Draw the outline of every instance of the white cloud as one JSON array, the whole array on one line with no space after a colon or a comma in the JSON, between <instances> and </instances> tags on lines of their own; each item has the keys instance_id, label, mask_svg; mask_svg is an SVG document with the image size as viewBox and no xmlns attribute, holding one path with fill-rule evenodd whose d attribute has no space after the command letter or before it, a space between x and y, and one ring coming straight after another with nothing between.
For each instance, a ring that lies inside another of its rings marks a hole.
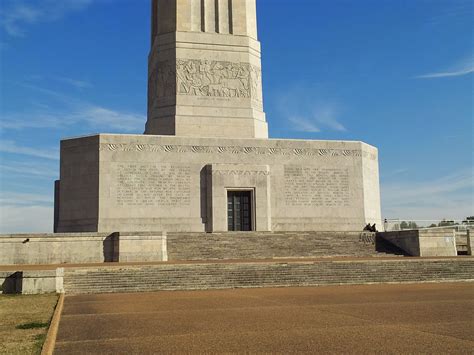
<instances>
[{"instance_id":1,"label":"white cloud","mask_svg":"<svg viewBox=\"0 0 474 355\"><path fill-rule=\"evenodd\" d=\"M37 194L27 193L7 192L3 192L0 196L0 203L3 205L17 206L28 205L26 206L41 204L45 204L50 205L54 203L52 196Z\"/></svg>"},{"instance_id":2,"label":"white cloud","mask_svg":"<svg viewBox=\"0 0 474 355\"><path fill-rule=\"evenodd\" d=\"M60 82L67 84L75 88L80 90L88 88L90 88L93 86L90 82L83 80L73 79L75 78L64 77L54 76L53 79Z\"/></svg>"},{"instance_id":3,"label":"white cloud","mask_svg":"<svg viewBox=\"0 0 474 355\"><path fill-rule=\"evenodd\" d=\"M8 113L4 114L0 123L0 128L3 129L19 130L27 128L53 128L60 129L65 126L65 121L61 119L62 115L58 113L54 113L42 111L25 111L22 113Z\"/></svg>"},{"instance_id":4,"label":"white cloud","mask_svg":"<svg viewBox=\"0 0 474 355\"><path fill-rule=\"evenodd\" d=\"M315 123L305 118L294 116L296 117L290 117L289 120L294 125L292 129L296 131L306 132L310 133L314 133L321 132L320 128L317 127Z\"/></svg>"},{"instance_id":5,"label":"white cloud","mask_svg":"<svg viewBox=\"0 0 474 355\"><path fill-rule=\"evenodd\" d=\"M408 172L408 169L404 168L400 168L393 171L389 172L386 173L381 176L381 179L384 179L392 177L399 175L404 174Z\"/></svg>"},{"instance_id":6,"label":"white cloud","mask_svg":"<svg viewBox=\"0 0 474 355\"><path fill-rule=\"evenodd\" d=\"M28 206L21 206L0 204L0 234L27 233L51 233L53 230L53 222L54 208L45 206L34 205Z\"/></svg>"},{"instance_id":7,"label":"white cloud","mask_svg":"<svg viewBox=\"0 0 474 355\"><path fill-rule=\"evenodd\" d=\"M11 36L20 37L25 35L27 27L33 25L43 22L49 22L59 20L72 12L81 11L91 4L93 0L32 0L28 1L24 0L3 0L2 9L0 15L0 26Z\"/></svg>"},{"instance_id":8,"label":"white cloud","mask_svg":"<svg viewBox=\"0 0 474 355\"><path fill-rule=\"evenodd\" d=\"M462 61L452 67L448 70L444 71L430 73L422 75L416 76L416 78L421 79L429 79L440 78L455 77L467 75L474 73L474 57L470 58Z\"/></svg>"},{"instance_id":9,"label":"white cloud","mask_svg":"<svg viewBox=\"0 0 474 355\"><path fill-rule=\"evenodd\" d=\"M16 154L29 156L39 158L54 160L59 160L59 150L55 149L43 149L33 148L25 146L20 146L15 142L10 140L0 141L0 152Z\"/></svg>"},{"instance_id":10,"label":"white cloud","mask_svg":"<svg viewBox=\"0 0 474 355\"><path fill-rule=\"evenodd\" d=\"M146 121L146 117L143 115L131 113L115 111L107 108L92 105L85 108L82 112L78 112L74 117L78 120L83 120L88 123L91 127L117 129L123 131L130 132L139 130L143 130L144 125Z\"/></svg>"},{"instance_id":11,"label":"white cloud","mask_svg":"<svg viewBox=\"0 0 474 355\"><path fill-rule=\"evenodd\" d=\"M22 176L40 178L52 179L57 177L59 172L57 166L52 166L49 164L42 164L42 162L37 161L31 162L12 162L0 164L0 174L6 176L6 174L17 176Z\"/></svg>"},{"instance_id":12,"label":"white cloud","mask_svg":"<svg viewBox=\"0 0 474 355\"><path fill-rule=\"evenodd\" d=\"M474 67L466 69L457 71L433 73L424 75L417 76L417 78L424 79L435 78L439 78L452 77L461 76L473 73L474 71Z\"/></svg>"},{"instance_id":13,"label":"white cloud","mask_svg":"<svg viewBox=\"0 0 474 355\"><path fill-rule=\"evenodd\" d=\"M43 233L52 232L53 217L54 213L53 200L52 196L37 194L9 192L1 191L0 200L0 234L15 233Z\"/></svg>"},{"instance_id":14,"label":"white cloud","mask_svg":"<svg viewBox=\"0 0 474 355\"><path fill-rule=\"evenodd\" d=\"M382 205L385 218L398 218L406 220L431 220L438 221L444 218L453 219L461 219L473 214L474 208L474 173L470 170L463 170L451 175L429 181L415 182L402 182L382 183Z\"/></svg>"},{"instance_id":15,"label":"white cloud","mask_svg":"<svg viewBox=\"0 0 474 355\"><path fill-rule=\"evenodd\" d=\"M43 83L46 81L53 81L61 83L66 84L80 90L93 87L92 83L84 80L79 80L74 78L62 76L51 76L35 75L31 75L26 78L27 82L36 83ZM33 84L23 83L21 85L31 89L32 88L37 90L42 89L37 86Z\"/></svg>"},{"instance_id":16,"label":"white cloud","mask_svg":"<svg viewBox=\"0 0 474 355\"><path fill-rule=\"evenodd\" d=\"M134 113L116 111L111 109L86 103L86 106L71 108L71 111L59 109L47 109L32 111L27 111L23 113L6 114L4 118L0 123L0 128L4 129L19 130L27 128L41 128L62 129L79 124L84 124L93 129L117 130L123 132L139 132L143 130L146 120L146 116Z\"/></svg>"},{"instance_id":17,"label":"white cloud","mask_svg":"<svg viewBox=\"0 0 474 355\"><path fill-rule=\"evenodd\" d=\"M313 97L316 96L307 89L300 88L298 89L289 89L286 93L279 96L278 101L278 108L280 112L292 125L291 130L301 132L316 133L325 130L346 131L345 126L339 121L340 111L340 105L334 103L326 100L326 101Z\"/></svg>"},{"instance_id":18,"label":"white cloud","mask_svg":"<svg viewBox=\"0 0 474 355\"><path fill-rule=\"evenodd\" d=\"M78 89L92 88L92 84L86 81L79 80L70 78L62 77L58 77L57 80L61 81L70 85Z\"/></svg>"},{"instance_id":19,"label":"white cloud","mask_svg":"<svg viewBox=\"0 0 474 355\"><path fill-rule=\"evenodd\" d=\"M120 111L98 105L82 100L51 90L28 84L21 84L26 88L34 90L55 100L57 103L53 102L47 105L41 104L35 104L36 108L26 110L22 112L4 113L0 125L0 129L20 130L27 128L49 128L57 130L63 129L75 125L85 125L91 129L96 130L115 130L120 132L131 133L143 132L146 120L146 116L141 114L124 111Z\"/></svg>"},{"instance_id":20,"label":"white cloud","mask_svg":"<svg viewBox=\"0 0 474 355\"><path fill-rule=\"evenodd\" d=\"M329 128L333 130L340 131L346 131L346 128L339 122L337 118L339 109L335 105L331 104L321 104L315 107L313 111L313 119L320 124Z\"/></svg>"}]
</instances>

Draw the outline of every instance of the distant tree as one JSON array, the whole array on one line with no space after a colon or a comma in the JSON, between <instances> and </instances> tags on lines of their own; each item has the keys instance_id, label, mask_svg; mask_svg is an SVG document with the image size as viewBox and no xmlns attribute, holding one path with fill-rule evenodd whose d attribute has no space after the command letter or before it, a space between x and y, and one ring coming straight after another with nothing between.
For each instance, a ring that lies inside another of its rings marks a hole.
<instances>
[{"instance_id":1,"label":"distant tree","mask_svg":"<svg viewBox=\"0 0 474 355\"><path fill-rule=\"evenodd\" d=\"M474 223L474 216L469 216L468 218L467 216L465 220L463 220L462 224L473 225Z\"/></svg>"},{"instance_id":2,"label":"distant tree","mask_svg":"<svg viewBox=\"0 0 474 355\"><path fill-rule=\"evenodd\" d=\"M451 220L449 220L443 219L442 221L438 223L438 226L441 227L450 226L454 226L455 224L455 222Z\"/></svg>"},{"instance_id":3,"label":"distant tree","mask_svg":"<svg viewBox=\"0 0 474 355\"><path fill-rule=\"evenodd\" d=\"M437 224L432 224L428 227L431 228L437 227Z\"/></svg>"},{"instance_id":4,"label":"distant tree","mask_svg":"<svg viewBox=\"0 0 474 355\"><path fill-rule=\"evenodd\" d=\"M402 230L413 229L417 229L418 227L418 226L415 222L409 221L410 222L404 221L403 220L400 224L400 229Z\"/></svg>"}]
</instances>

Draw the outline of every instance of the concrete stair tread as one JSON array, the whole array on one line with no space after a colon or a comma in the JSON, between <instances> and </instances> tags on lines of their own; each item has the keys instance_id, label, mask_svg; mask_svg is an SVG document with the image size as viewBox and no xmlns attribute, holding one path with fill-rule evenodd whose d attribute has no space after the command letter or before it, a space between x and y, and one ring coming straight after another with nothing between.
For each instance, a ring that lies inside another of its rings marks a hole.
<instances>
[{"instance_id":1,"label":"concrete stair tread","mask_svg":"<svg viewBox=\"0 0 474 355\"><path fill-rule=\"evenodd\" d=\"M405 258L391 259L374 259L330 260L267 260L263 261L247 260L221 262L181 263L167 263L145 266L102 267L65 269L64 286L67 293L75 293L143 292L165 290L190 290L256 287L313 286L335 284L395 283L414 282L472 281L474 277L474 258L409 259Z\"/></svg>"}]
</instances>

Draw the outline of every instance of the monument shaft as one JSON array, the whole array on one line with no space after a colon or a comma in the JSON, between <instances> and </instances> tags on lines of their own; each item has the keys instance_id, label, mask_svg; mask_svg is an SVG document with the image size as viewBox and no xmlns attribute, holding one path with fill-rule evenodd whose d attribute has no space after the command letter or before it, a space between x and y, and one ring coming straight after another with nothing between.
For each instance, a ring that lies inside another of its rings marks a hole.
<instances>
[{"instance_id":1,"label":"monument shaft","mask_svg":"<svg viewBox=\"0 0 474 355\"><path fill-rule=\"evenodd\" d=\"M152 46L149 58L148 118L145 134L202 137L255 138L268 138L268 129L263 108L262 79L260 45L257 38L256 5L255 0L152 0Z\"/></svg>"},{"instance_id":2,"label":"monument shaft","mask_svg":"<svg viewBox=\"0 0 474 355\"><path fill-rule=\"evenodd\" d=\"M145 135L114 135L102 134L61 141L61 178L56 187L56 231L61 232L142 232L165 231L170 232L289 231L360 231L368 223L381 225L378 156L376 148L361 142L269 139L262 99L260 44L257 39L256 0L153 0L152 5L152 47L149 59L148 118Z\"/></svg>"}]
</instances>

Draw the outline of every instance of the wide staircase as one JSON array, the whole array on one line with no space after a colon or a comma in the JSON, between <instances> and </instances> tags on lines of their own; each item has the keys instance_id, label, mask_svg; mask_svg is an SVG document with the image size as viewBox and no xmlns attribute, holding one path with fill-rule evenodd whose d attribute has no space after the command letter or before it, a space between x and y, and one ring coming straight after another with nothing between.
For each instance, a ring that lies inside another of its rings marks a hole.
<instances>
[{"instance_id":1,"label":"wide staircase","mask_svg":"<svg viewBox=\"0 0 474 355\"><path fill-rule=\"evenodd\" d=\"M65 268L63 281L65 292L75 294L90 293L139 292L169 290L193 290L266 287L311 286L345 284L467 281L474 280L474 258L451 258L425 259L405 258L403 252L373 233L347 232L240 233L236 232L217 234L193 233L172 233L167 236L168 261L151 265L106 265L98 267Z\"/></svg>"},{"instance_id":2,"label":"wide staircase","mask_svg":"<svg viewBox=\"0 0 474 355\"><path fill-rule=\"evenodd\" d=\"M338 260L272 261L223 262L171 263L149 266L124 266L66 269L64 277L64 288L66 293L74 294L124 292L146 292L166 290L191 290L270 287L311 286L346 284L397 283L426 282L441 282L474 281L474 258L444 259L412 259L408 258L386 259L374 258L362 260L353 259L347 260Z\"/></svg>"},{"instance_id":3,"label":"wide staircase","mask_svg":"<svg viewBox=\"0 0 474 355\"><path fill-rule=\"evenodd\" d=\"M392 246L388 246L376 238L375 233L355 232L259 232L248 233L231 232L214 234L196 233L170 233L167 238L168 256L168 261L191 260L241 260L264 259L297 258L342 257L370 257L403 255L403 251L397 250Z\"/></svg>"}]
</instances>

